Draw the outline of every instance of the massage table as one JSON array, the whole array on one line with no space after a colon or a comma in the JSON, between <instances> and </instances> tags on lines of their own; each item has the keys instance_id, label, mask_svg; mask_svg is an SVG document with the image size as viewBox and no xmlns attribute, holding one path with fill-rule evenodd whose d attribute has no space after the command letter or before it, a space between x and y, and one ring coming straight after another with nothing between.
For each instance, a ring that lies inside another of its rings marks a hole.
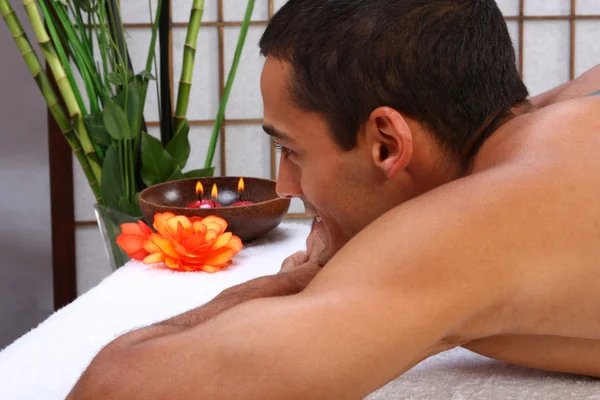
<instances>
[{"instance_id":1,"label":"massage table","mask_svg":"<svg viewBox=\"0 0 600 400\"><path fill-rule=\"evenodd\" d=\"M276 274L284 257L305 248L305 239L310 229L308 225L288 222L281 225L274 231L250 244L234 258L234 264L228 269L215 274L197 273L178 273L133 261L117 271L69 305L58 311L37 327L0 352L0 400L43 400L64 399L81 374L101 348L121 334L171 317L205 304L225 289L260 276ZM592 378L532 370L492 360L458 348L427 359L399 378L369 396L369 400L396 399L600 399L600 380Z\"/></svg>"}]
</instances>

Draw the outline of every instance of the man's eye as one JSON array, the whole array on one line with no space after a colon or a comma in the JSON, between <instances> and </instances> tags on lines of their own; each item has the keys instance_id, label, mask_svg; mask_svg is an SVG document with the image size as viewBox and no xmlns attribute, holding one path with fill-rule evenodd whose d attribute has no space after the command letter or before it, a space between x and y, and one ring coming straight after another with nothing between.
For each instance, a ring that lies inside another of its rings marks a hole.
<instances>
[{"instance_id":1,"label":"man's eye","mask_svg":"<svg viewBox=\"0 0 600 400\"><path fill-rule=\"evenodd\" d=\"M281 152L286 156L290 155L292 152L291 150L286 147L275 141L274 140L274 145L277 150Z\"/></svg>"}]
</instances>

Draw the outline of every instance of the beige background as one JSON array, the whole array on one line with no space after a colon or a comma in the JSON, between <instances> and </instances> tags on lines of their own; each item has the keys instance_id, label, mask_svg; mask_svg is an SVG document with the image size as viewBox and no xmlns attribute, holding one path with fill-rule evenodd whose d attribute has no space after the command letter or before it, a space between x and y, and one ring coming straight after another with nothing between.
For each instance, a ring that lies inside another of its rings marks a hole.
<instances>
[{"instance_id":1,"label":"beige background","mask_svg":"<svg viewBox=\"0 0 600 400\"><path fill-rule=\"evenodd\" d=\"M0 349L42 321L53 311L50 230L49 183L46 109L44 101L2 20L0 25ZM24 8L14 1L13 6L21 19L25 18Z\"/></svg>"}]
</instances>

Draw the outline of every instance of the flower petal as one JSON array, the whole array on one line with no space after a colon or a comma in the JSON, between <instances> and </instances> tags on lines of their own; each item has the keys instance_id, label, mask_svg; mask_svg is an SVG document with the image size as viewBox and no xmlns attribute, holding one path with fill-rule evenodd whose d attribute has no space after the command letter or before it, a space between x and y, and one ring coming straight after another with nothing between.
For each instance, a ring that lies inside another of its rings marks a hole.
<instances>
[{"instance_id":1,"label":"flower petal","mask_svg":"<svg viewBox=\"0 0 600 400\"><path fill-rule=\"evenodd\" d=\"M192 223L193 229L193 230L195 233L204 235L206 233L207 229L206 225L205 225L200 221L202 220L197 220ZM199 217L194 217L197 218Z\"/></svg>"},{"instance_id":2,"label":"flower petal","mask_svg":"<svg viewBox=\"0 0 600 400\"><path fill-rule=\"evenodd\" d=\"M216 231L212 230L208 230L205 235L205 239L207 242L211 242L216 239L218 234Z\"/></svg>"},{"instance_id":3,"label":"flower petal","mask_svg":"<svg viewBox=\"0 0 600 400\"><path fill-rule=\"evenodd\" d=\"M223 232L227 229L228 225L227 221L223 218L212 215L208 216L203 219L202 220L203 223L207 225L210 223L216 223L220 225L222 229L220 233Z\"/></svg>"},{"instance_id":4,"label":"flower petal","mask_svg":"<svg viewBox=\"0 0 600 400\"><path fill-rule=\"evenodd\" d=\"M177 258L179 256L178 255L171 241L158 235L154 234L153 234L151 238L152 242L158 246L162 252L171 257Z\"/></svg>"},{"instance_id":5,"label":"flower petal","mask_svg":"<svg viewBox=\"0 0 600 400\"><path fill-rule=\"evenodd\" d=\"M230 241L233 235L231 232L227 232L218 236L216 241L213 243L212 248L216 250L227 245Z\"/></svg>"},{"instance_id":6,"label":"flower petal","mask_svg":"<svg viewBox=\"0 0 600 400\"><path fill-rule=\"evenodd\" d=\"M125 224L121 224L121 233L127 235L133 235L146 236L145 232L141 230L141 226L137 223L123 223Z\"/></svg>"},{"instance_id":7,"label":"flower petal","mask_svg":"<svg viewBox=\"0 0 600 400\"><path fill-rule=\"evenodd\" d=\"M228 262L234 255L234 251L228 248L222 248L222 249L214 252L204 261L206 264L217 265L223 264Z\"/></svg>"},{"instance_id":8,"label":"flower petal","mask_svg":"<svg viewBox=\"0 0 600 400\"><path fill-rule=\"evenodd\" d=\"M116 242L131 258L131 255L143 249L144 243L148 240L144 237L138 235L122 234L117 237Z\"/></svg>"},{"instance_id":9,"label":"flower petal","mask_svg":"<svg viewBox=\"0 0 600 400\"><path fill-rule=\"evenodd\" d=\"M211 231L209 230L216 231L217 235L223 233L224 231L221 224L220 224L216 222L209 222L205 223L203 222L205 225L207 229L207 231Z\"/></svg>"},{"instance_id":10,"label":"flower petal","mask_svg":"<svg viewBox=\"0 0 600 400\"><path fill-rule=\"evenodd\" d=\"M163 253L154 253L149 255L143 259L143 263L148 265L162 262L166 259Z\"/></svg>"},{"instance_id":11,"label":"flower petal","mask_svg":"<svg viewBox=\"0 0 600 400\"><path fill-rule=\"evenodd\" d=\"M203 265L201 268L201 270L209 273L214 273L219 271L220 269L210 265Z\"/></svg>"},{"instance_id":12,"label":"flower petal","mask_svg":"<svg viewBox=\"0 0 600 400\"><path fill-rule=\"evenodd\" d=\"M236 254L240 251L242 250L243 246L242 242L240 238L236 236L233 236L227 245L227 247L235 251Z\"/></svg>"},{"instance_id":13,"label":"flower petal","mask_svg":"<svg viewBox=\"0 0 600 400\"><path fill-rule=\"evenodd\" d=\"M145 222L140 220L138 222L140 229L145 236L149 236L153 233L151 229Z\"/></svg>"},{"instance_id":14,"label":"flower petal","mask_svg":"<svg viewBox=\"0 0 600 400\"><path fill-rule=\"evenodd\" d=\"M168 230L169 230L172 235L177 235L179 231L178 228L181 223L182 228L185 229L190 228L192 225L188 218L187 217L182 215L178 215L168 219L166 223L167 223Z\"/></svg>"},{"instance_id":15,"label":"flower petal","mask_svg":"<svg viewBox=\"0 0 600 400\"><path fill-rule=\"evenodd\" d=\"M162 235L165 233L167 222L169 219L175 216L176 215L170 212L166 212L164 213L158 213L154 215L154 221L153 225L155 229L158 233Z\"/></svg>"},{"instance_id":16,"label":"flower petal","mask_svg":"<svg viewBox=\"0 0 600 400\"><path fill-rule=\"evenodd\" d=\"M165 257L164 263L170 268L174 269L178 269L180 266L179 262L175 259L170 257Z\"/></svg>"},{"instance_id":17,"label":"flower petal","mask_svg":"<svg viewBox=\"0 0 600 400\"><path fill-rule=\"evenodd\" d=\"M138 260L142 260L149 254L143 249L135 253L129 255L130 258L133 259Z\"/></svg>"},{"instance_id":18,"label":"flower petal","mask_svg":"<svg viewBox=\"0 0 600 400\"><path fill-rule=\"evenodd\" d=\"M192 254L205 251L211 248L211 243L205 241L205 235L192 235L184 244L187 252Z\"/></svg>"},{"instance_id":19,"label":"flower petal","mask_svg":"<svg viewBox=\"0 0 600 400\"><path fill-rule=\"evenodd\" d=\"M153 253L160 252L161 250L157 245L150 240L149 240L144 243L144 250L145 250L149 253Z\"/></svg>"}]
</instances>

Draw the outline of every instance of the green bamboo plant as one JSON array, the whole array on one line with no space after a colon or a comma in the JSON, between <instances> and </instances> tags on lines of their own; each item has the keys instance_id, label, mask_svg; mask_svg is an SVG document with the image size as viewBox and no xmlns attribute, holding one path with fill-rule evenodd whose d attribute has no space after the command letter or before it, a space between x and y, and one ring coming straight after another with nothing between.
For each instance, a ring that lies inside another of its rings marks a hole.
<instances>
[{"instance_id":1,"label":"green bamboo plant","mask_svg":"<svg viewBox=\"0 0 600 400\"><path fill-rule=\"evenodd\" d=\"M203 14L204 0L193 1L183 54L183 64L175 112L171 117L174 134L167 144L147 134L143 113L149 82L157 78L152 76L159 19L164 0L159 0L155 11L150 10L152 18L152 34L145 69L135 75L128 55L126 33L122 23L117 0L23 0L23 5L47 64L56 82L55 90L8 0L0 0L0 12L63 135L72 149L86 177L98 204L104 205L132 216L140 215L137 200L138 192L146 187L169 180L213 175L212 163L217 141L222 126L224 113L241 55L255 1L249 0L230 72L219 107L204 168L183 173L190 151L187 114L196 50L196 44ZM82 83L78 86L75 71L79 73ZM170 92L158 95L170 96Z\"/></svg>"},{"instance_id":2,"label":"green bamboo plant","mask_svg":"<svg viewBox=\"0 0 600 400\"><path fill-rule=\"evenodd\" d=\"M193 4L186 37L186 41L184 46L183 61L181 76L179 84L177 103L174 119L174 129L177 133L181 127L185 124L187 111L192 84L193 68L195 58L197 37L199 32L204 9L204 0L194 0Z\"/></svg>"},{"instance_id":3,"label":"green bamboo plant","mask_svg":"<svg viewBox=\"0 0 600 400\"><path fill-rule=\"evenodd\" d=\"M96 162L90 160L90 155L83 152L82 145L80 139L76 134L71 123L59 101L55 91L28 39L15 13L8 0L0 0L0 12L8 27L32 75L44 97L52 114L58 125L63 135L72 149L85 174L86 177L97 201L101 202L102 198L100 190L99 173ZM92 170L92 163L94 163L96 171Z\"/></svg>"}]
</instances>

